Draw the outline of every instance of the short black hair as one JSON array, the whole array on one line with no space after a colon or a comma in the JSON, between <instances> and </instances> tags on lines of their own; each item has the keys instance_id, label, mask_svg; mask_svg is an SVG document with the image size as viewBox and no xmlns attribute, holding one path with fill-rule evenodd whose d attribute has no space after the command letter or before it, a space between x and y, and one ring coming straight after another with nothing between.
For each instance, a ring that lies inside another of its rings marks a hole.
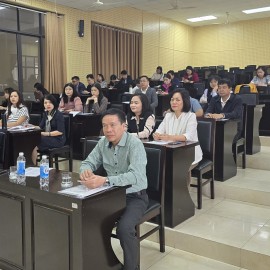
<instances>
[{"instance_id":1,"label":"short black hair","mask_svg":"<svg viewBox=\"0 0 270 270\"><path fill-rule=\"evenodd\" d=\"M110 80L116 80L117 78L118 77L114 74L113 73L110 77Z\"/></svg>"},{"instance_id":2,"label":"short black hair","mask_svg":"<svg viewBox=\"0 0 270 270\"><path fill-rule=\"evenodd\" d=\"M190 97L189 92L187 90L178 88L176 89L170 94L170 98L171 98L175 95L173 94L179 93L181 95L183 102L183 107L182 111L185 112L189 112L191 108ZM172 108L170 106L170 111L173 112Z\"/></svg>"},{"instance_id":3,"label":"short black hair","mask_svg":"<svg viewBox=\"0 0 270 270\"><path fill-rule=\"evenodd\" d=\"M167 73L164 77L165 78L167 78L171 80L172 79L171 75Z\"/></svg>"},{"instance_id":4,"label":"short black hair","mask_svg":"<svg viewBox=\"0 0 270 270\"><path fill-rule=\"evenodd\" d=\"M13 91L15 90L11 87L8 87L3 90L4 92L5 93L6 93L10 95L12 91Z\"/></svg>"},{"instance_id":5,"label":"short black hair","mask_svg":"<svg viewBox=\"0 0 270 270\"><path fill-rule=\"evenodd\" d=\"M89 78L94 80L94 78L93 74L89 74L85 77L88 79Z\"/></svg>"},{"instance_id":6,"label":"short black hair","mask_svg":"<svg viewBox=\"0 0 270 270\"><path fill-rule=\"evenodd\" d=\"M58 103L56 99L52 94L49 94L44 97L44 101L47 100L48 100L53 104L55 111L58 107Z\"/></svg>"},{"instance_id":7,"label":"short black hair","mask_svg":"<svg viewBox=\"0 0 270 270\"><path fill-rule=\"evenodd\" d=\"M175 74L176 73L172 70L170 70L166 73L169 74L170 74L174 76Z\"/></svg>"},{"instance_id":8,"label":"short black hair","mask_svg":"<svg viewBox=\"0 0 270 270\"><path fill-rule=\"evenodd\" d=\"M187 71L187 69L192 71L193 74L194 70L192 67L193 66L187 66L186 69Z\"/></svg>"},{"instance_id":9,"label":"short black hair","mask_svg":"<svg viewBox=\"0 0 270 270\"><path fill-rule=\"evenodd\" d=\"M156 70L157 69L159 69L161 72L162 74L163 68L161 66L157 66Z\"/></svg>"},{"instance_id":10,"label":"short black hair","mask_svg":"<svg viewBox=\"0 0 270 270\"><path fill-rule=\"evenodd\" d=\"M130 100L131 103L132 98L136 96L139 97L140 100L142 104L142 111L140 115L140 117L144 117L145 116L147 112L152 112L149 102L149 101L146 95L142 93L137 93L133 95L132 96ZM131 110L129 106L129 114L133 116L136 114L131 111Z\"/></svg>"},{"instance_id":11,"label":"short black hair","mask_svg":"<svg viewBox=\"0 0 270 270\"><path fill-rule=\"evenodd\" d=\"M230 80L226 78L222 78L224 79L220 79L218 82L218 85L222 85L227 84L227 85L230 89L232 87L232 83L231 80Z\"/></svg>"},{"instance_id":12,"label":"short black hair","mask_svg":"<svg viewBox=\"0 0 270 270\"><path fill-rule=\"evenodd\" d=\"M149 81L150 81L149 77L145 75L143 75L139 77L139 81L141 78L146 78L148 82Z\"/></svg>"},{"instance_id":13,"label":"short black hair","mask_svg":"<svg viewBox=\"0 0 270 270\"><path fill-rule=\"evenodd\" d=\"M101 122L105 116L110 115L116 115L118 118L121 124L125 123L126 121L126 117L125 113L121 110L116 108L112 108L104 112L101 116Z\"/></svg>"},{"instance_id":14,"label":"short black hair","mask_svg":"<svg viewBox=\"0 0 270 270\"><path fill-rule=\"evenodd\" d=\"M75 80L74 79L79 81L81 79L77 76L73 76L71 79L71 80Z\"/></svg>"},{"instance_id":15,"label":"short black hair","mask_svg":"<svg viewBox=\"0 0 270 270\"><path fill-rule=\"evenodd\" d=\"M120 74L123 75L127 75L127 73L128 75L127 70L122 70Z\"/></svg>"}]
</instances>

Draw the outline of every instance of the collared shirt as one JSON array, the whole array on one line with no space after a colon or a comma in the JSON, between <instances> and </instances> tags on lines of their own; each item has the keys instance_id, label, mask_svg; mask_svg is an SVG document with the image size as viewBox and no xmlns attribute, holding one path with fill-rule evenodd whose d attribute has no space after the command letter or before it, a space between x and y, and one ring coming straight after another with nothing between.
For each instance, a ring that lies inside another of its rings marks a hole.
<instances>
[{"instance_id":1,"label":"collared shirt","mask_svg":"<svg viewBox=\"0 0 270 270\"><path fill-rule=\"evenodd\" d=\"M110 185L120 186L133 185L127 189L127 193L137 192L147 188L146 166L147 162L145 149L142 143L139 139L134 136L130 134L125 132L122 137L118 144L114 147L105 137L101 138L96 146L86 159L82 163L80 170L80 172L89 169L92 171L94 171L98 169L101 164L107 173Z\"/></svg>"},{"instance_id":2,"label":"collared shirt","mask_svg":"<svg viewBox=\"0 0 270 270\"><path fill-rule=\"evenodd\" d=\"M224 102L222 98L220 99L222 108L224 108L224 106L225 106L227 102L230 98L231 95L229 95L229 96Z\"/></svg>"}]
</instances>

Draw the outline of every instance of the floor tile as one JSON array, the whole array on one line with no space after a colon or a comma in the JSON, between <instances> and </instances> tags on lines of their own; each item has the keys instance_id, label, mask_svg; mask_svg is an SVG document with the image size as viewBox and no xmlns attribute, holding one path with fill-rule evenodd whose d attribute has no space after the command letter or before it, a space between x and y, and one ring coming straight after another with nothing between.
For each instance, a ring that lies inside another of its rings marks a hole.
<instances>
[{"instance_id":1,"label":"floor tile","mask_svg":"<svg viewBox=\"0 0 270 270\"><path fill-rule=\"evenodd\" d=\"M171 252L163 258L157 263L152 266L147 270L177 270L181 269L186 270L239 270L239 267L234 266L223 263L210 259L206 258L193 254L178 250L174 250Z\"/></svg>"},{"instance_id":2,"label":"floor tile","mask_svg":"<svg viewBox=\"0 0 270 270\"><path fill-rule=\"evenodd\" d=\"M229 200L224 200L212 208L207 212L209 214L226 217L231 219L238 220L245 222L253 223L259 225L264 225L270 218L270 207L266 206L262 206L254 204L244 202Z\"/></svg>"},{"instance_id":3,"label":"floor tile","mask_svg":"<svg viewBox=\"0 0 270 270\"><path fill-rule=\"evenodd\" d=\"M235 220L206 213L199 216L179 229L180 232L208 239L237 247L241 247L260 229L259 225L254 224L241 221Z\"/></svg>"}]
</instances>

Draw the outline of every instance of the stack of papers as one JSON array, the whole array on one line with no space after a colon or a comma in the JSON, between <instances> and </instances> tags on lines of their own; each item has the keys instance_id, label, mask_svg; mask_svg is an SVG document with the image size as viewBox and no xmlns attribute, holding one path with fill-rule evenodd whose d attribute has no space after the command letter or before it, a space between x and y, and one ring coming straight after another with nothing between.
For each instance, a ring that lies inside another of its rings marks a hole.
<instances>
[{"instance_id":1,"label":"stack of papers","mask_svg":"<svg viewBox=\"0 0 270 270\"><path fill-rule=\"evenodd\" d=\"M74 187L73 187L59 191L58 193L63 194L70 195L79 198L84 198L100 192L109 189L113 187L109 186L104 186L97 188L93 189L89 189L83 185L79 185Z\"/></svg>"},{"instance_id":2,"label":"stack of papers","mask_svg":"<svg viewBox=\"0 0 270 270\"><path fill-rule=\"evenodd\" d=\"M24 126L20 125L12 127L9 127L8 130L11 131L21 131L32 130L36 128L34 125L29 124Z\"/></svg>"}]
</instances>

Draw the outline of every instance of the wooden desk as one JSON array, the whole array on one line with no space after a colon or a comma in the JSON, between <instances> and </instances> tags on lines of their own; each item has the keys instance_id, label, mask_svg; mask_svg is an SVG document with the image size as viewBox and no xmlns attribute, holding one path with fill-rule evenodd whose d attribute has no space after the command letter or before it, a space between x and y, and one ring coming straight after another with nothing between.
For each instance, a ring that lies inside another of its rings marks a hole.
<instances>
[{"instance_id":1,"label":"wooden desk","mask_svg":"<svg viewBox=\"0 0 270 270\"><path fill-rule=\"evenodd\" d=\"M215 149L215 180L223 181L227 180L236 175L237 169L233 156L232 150L232 146L233 140L237 132L237 121L232 120L222 121L217 120L216 123Z\"/></svg>"},{"instance_id":2,"label":"wooden desk","mask_svg":"<svg viewBox=\"0 0 270 270\"><path fill-rule=\"evenodd\" d=\"M156 148L165 147L166 151L165 152L166 157L165 174L165 225L172 228L178 225L189 218L195 215L195 206L190 196L189 189L187 185L189 174L188 172L191 165L195 158L195 146L199 143L195 142L189 142L183 143L179 145L158 145L147 143L147 141L143 141L146 147L151 147Z\"/></svg>"},{"instance_id":3,"label":"wooden desk","mask_svg":"<svg viewBox=\"0 0 270 270\"><path fill-rule=\"evenodd\" d=\"M97 114L84 114L80 113L73 117L71 121L72 131L71 129L72 135L72 136L73 158L82 160L83 147L80 141L80 139L88 136L99 136L100 132L102 128L101 120L101 115Z\"/></svg>"},{"instance_id":4,"label":"wooden desk","mask_svg":"<svg viewBox=\"0 0 270 270\"><path fill-rule=\"evenodd\" d=\"M247 118L246 129L246 153L251 155L260 152L261 148L261 144L259 136L259 126L260 120L262 116L262 112L263 108L266 105L255 105L257 106L251 105L246 105Z\"/></svg>"},{"instance_id":5,"label":"wooden desk","mask_svg":"<svg viewBox=\"0 0 270 270\"><path fill-rule=\"evenodd\" d=\"M16 165L17 158L19 154L19 152L24 152L24 155L26 159L26 165L31 166L33 166L32 159L32 152L34 148L38 145L39 145L41 138L41 130L34 130L30 131L23 131L17 132L7 131L7 141L5 155L5 161L3 167L4 169L8 169L11 166Z\"/></svg>"},{"instance_id":6,"label":"wooden desk","mask_svg":"<svg viewBox=\"0 0 270 270\"><path fill-rule=\"evenodd\" d=\"M57 192L61 189L61 171L51 170L50 175L49 191L40 190L38 177L26 178L26 186L10 183L6 174L0 176L0 214L1 218L0 227L0 268L11 270L49 270L79 270L100 269L104 270L115 269L120 269L120 264L111 247L111 232L117 220L125 207L126 199L126 188L114 188L84 199L79 199L62 195ZM78 174L73 174L73 184L77 185Z\"/></svg>"}]
</instances>

